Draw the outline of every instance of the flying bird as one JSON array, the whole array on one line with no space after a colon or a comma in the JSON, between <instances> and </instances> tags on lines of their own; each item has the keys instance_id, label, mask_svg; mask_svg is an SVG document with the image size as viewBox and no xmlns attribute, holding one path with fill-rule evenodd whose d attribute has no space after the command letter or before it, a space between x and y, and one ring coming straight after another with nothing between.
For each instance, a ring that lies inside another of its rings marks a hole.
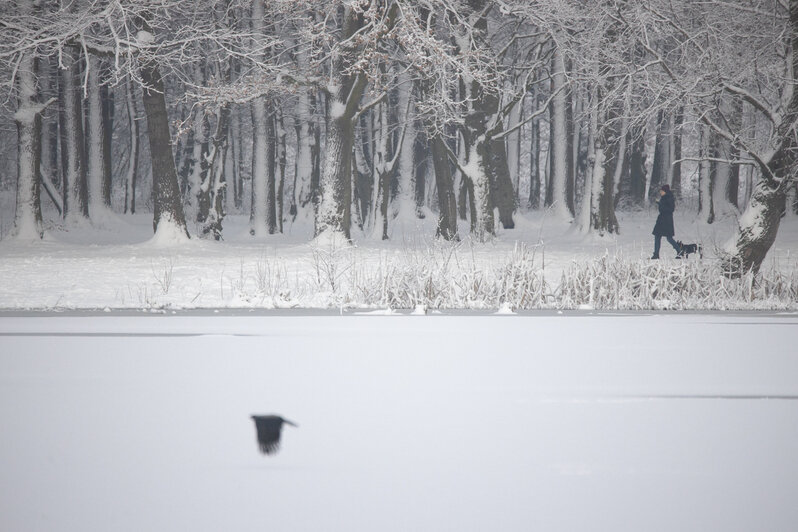
<instances>
[{"instance_id":1,"label":"flying bird","mask_svg":"<svg viewBox=\"0 0 798 532\"><path fill-rule=\"evenodd\" d=\"M257 440L261 452L268 455L274 454L279 450L282 425L287 424L298 428L297 424L276 415L252 415L251 417L255 423L257 434Z\"/></svg>"}]
</instances>

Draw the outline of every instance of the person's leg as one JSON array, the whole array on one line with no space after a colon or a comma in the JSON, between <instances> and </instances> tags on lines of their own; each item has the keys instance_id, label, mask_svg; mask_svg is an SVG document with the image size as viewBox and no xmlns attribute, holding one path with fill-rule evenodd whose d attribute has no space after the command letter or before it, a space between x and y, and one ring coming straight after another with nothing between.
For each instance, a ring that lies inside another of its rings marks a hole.
<instances>
[{"instance_id":1,"label":"person's leg","mask_svg":"<svg viewBox=\"0 0 798 532\"><path fill-rule=\"evenodd\" d=\"M676 251L677 253L681 253L681 248L677 242L676 242L672 236L666 236L667 240L672 246Z\"/></svg>"},{"instance_id":2,"label":"person's leg","mask_svg":"<svg viewBox=\"0 0 798 532\"><path fill-rule=\"evenodd\" d=\"M653 259L657 259L659 258L659 254L661 243L661 235L655 235L654 240L654 252L652 258Z\"/></svg>"}]
</instances>

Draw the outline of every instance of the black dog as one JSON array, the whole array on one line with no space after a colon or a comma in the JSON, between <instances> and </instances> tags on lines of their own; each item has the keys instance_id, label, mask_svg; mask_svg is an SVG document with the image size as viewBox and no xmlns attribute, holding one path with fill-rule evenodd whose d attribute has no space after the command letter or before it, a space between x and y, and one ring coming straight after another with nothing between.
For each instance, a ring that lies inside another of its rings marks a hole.
<instances>
[{"instance_id":1,"label":"black dog","mask_svg":"<svg viewBox=\"0 0 798 532\"><path fill-rule=\"evenodd\" d=\"M680 241L677 241L680 250L676 258L688 258L690 254L698 253L700 258L703 258L702 247L700 244L690 243L692 244L685 244Z\"/></svg>"}]
</instances>

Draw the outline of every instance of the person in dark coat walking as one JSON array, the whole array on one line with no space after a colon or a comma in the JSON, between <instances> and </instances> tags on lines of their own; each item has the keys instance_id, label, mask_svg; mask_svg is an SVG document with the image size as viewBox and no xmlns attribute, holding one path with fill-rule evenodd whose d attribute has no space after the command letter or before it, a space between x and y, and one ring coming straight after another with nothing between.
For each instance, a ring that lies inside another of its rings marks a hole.
<instances>
[{"instance_id":1,"label":"person in dark coat walking","mask_svg":"<svg viewBox=\"0 0 798 532\"><path fill-rule=\"evenodd\" d=\"M658 204L659 214L652 232L655 238L655 245L652 259L659 259L659 255L661 239L664 236L677 252L677 257L681 257L682 250L679 245L673 238L675 233L674 229L673 214L675 207L675 200L668 184L663 184L659 192L660 197L657 201Z\"/></svg>"}]
</instances>

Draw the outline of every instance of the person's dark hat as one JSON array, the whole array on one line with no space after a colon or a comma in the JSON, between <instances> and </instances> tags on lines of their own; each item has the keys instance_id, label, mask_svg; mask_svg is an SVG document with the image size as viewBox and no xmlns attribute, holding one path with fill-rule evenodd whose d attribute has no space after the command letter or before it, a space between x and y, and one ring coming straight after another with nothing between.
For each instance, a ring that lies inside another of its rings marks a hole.
<instances>
[{"instance_id":1,"label":"person's dark hat","mask_svg":"<svg viewBox=\"0 0 798 532\"><path fill-rule=\"evenodd\" d=\"M670 186L667 184L665 184L661 186L660 190L665 191L663 192L669 193L670 191Z\"/></svg>"}]
</instances>

